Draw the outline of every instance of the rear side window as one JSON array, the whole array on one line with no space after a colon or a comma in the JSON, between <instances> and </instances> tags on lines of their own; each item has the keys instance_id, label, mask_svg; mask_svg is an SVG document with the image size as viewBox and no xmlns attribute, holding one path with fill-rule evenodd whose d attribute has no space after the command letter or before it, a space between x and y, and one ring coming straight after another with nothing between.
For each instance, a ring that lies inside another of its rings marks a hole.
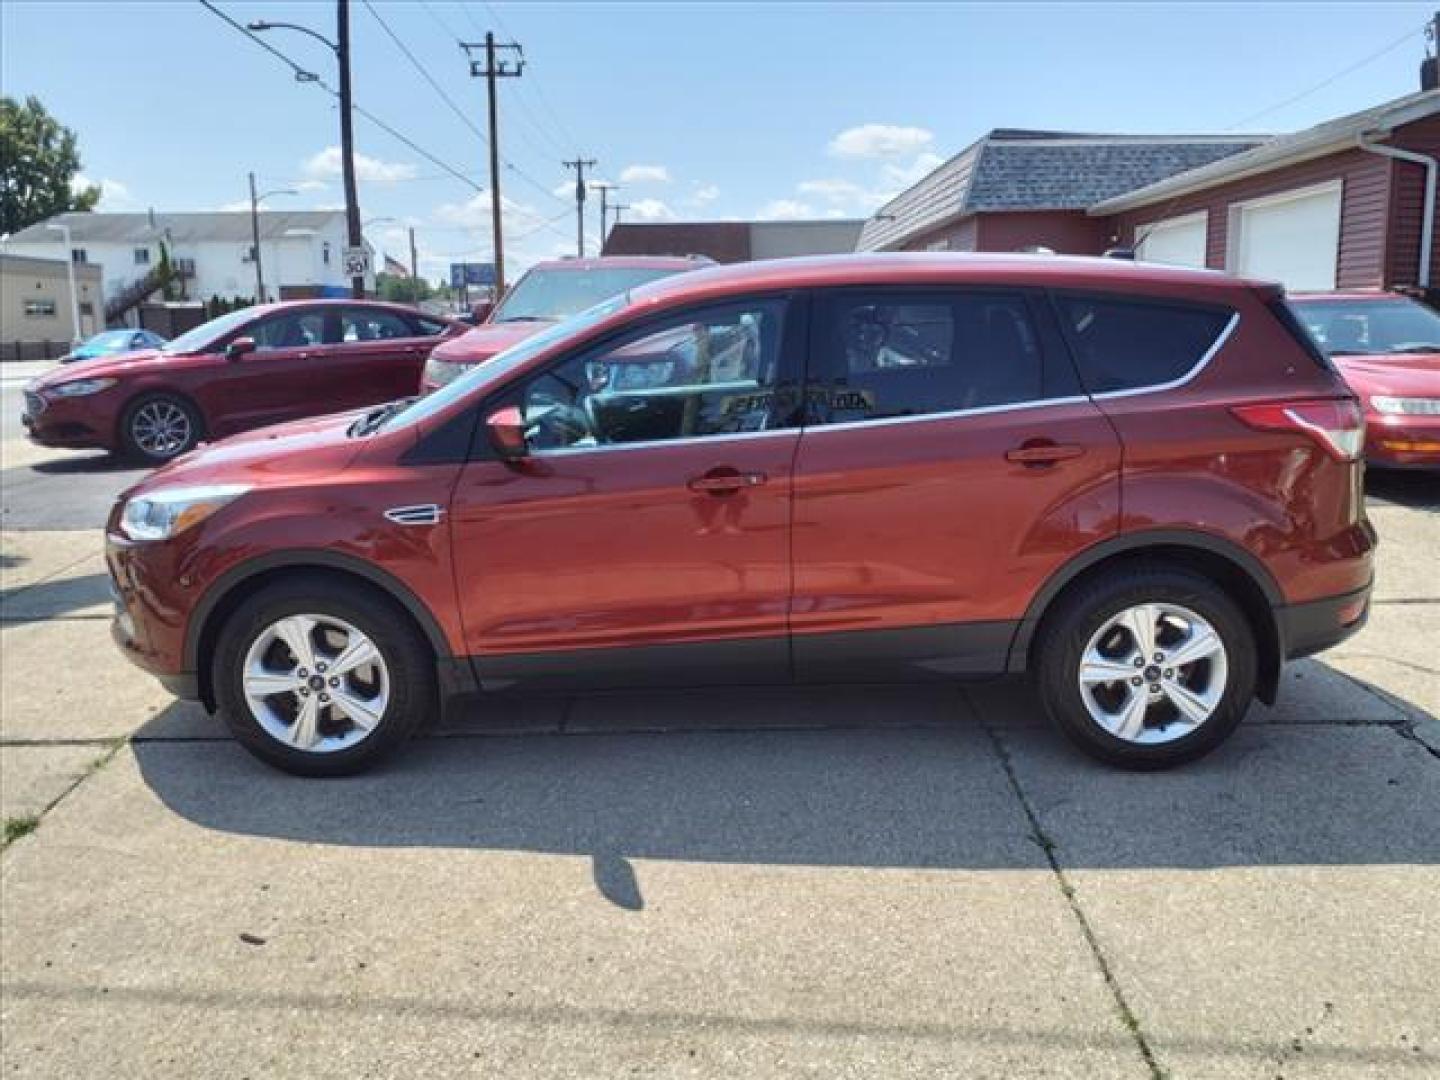
<instances>
[{"instance_id":1,"label":"rear side window","mask_svg":"<svg viewBox=\"0 0 1440 1080\"><path fill-rule=\"evenodd\" d=\"M1027 403L1058 395L1047 379L1046 354L1041 332L1025 296L1005 293L957 293L848 290L821 296L815 307L810 385L807 393L811 423L838 423L895 418Z\"/></svg>"},{"instance_id":2,"label":"rear side window","mask_svg":"<svg viewBox=\"0 0 1440 1080\"><path fill-rule=\"evenodd\" d=\"M1092 394L1155 388L1183 379L1197 367L1220 338L1234 315L1228 310L1084 296L1056 296L1062 325L1074 354L1084 386Z\"/></svg>"}]
</instances>

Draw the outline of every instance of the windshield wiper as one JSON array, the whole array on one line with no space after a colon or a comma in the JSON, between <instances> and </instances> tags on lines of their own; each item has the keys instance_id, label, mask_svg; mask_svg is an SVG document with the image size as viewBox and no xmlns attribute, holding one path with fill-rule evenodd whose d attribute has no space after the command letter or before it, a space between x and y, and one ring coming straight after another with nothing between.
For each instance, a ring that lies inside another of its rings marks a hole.
<instances>
[{"instance_id":1,"label":"windshield wiper","mask_svg":"<svg viewBox=\"0 0 1440 1080\"><path fill-rule=\"evenodd\" d=\"M1392 355L1435 353L1440 353L1440 343L1418 343L1414 344L1408 344L1391 348L1387 352Z\"/></svg>"},{"instance_id":2,"label":"windshield wiper","mask_svg":"<svg viewBox=\"0 0 1440 1080\"><path fill-rule=\"evenodd\" d=\"M403 409L415 401L418 397L412 396L387 403L368 412L354 423L347 431L347 435L354 437L367 435L377 430L379 426Z\"/></svg>"},{"instance_id":3,"label":"windshield wiper","mask_svg":"<svg viewBox=\"0 0 1440 1080\"><path fill-rule=\"evenodd\" d=\"M537 316L522 315L524 316L511 316L495 320L495 322L501 323L514 322L527 322L550 321L543 317Z\"/></svg>"}]
</instances>

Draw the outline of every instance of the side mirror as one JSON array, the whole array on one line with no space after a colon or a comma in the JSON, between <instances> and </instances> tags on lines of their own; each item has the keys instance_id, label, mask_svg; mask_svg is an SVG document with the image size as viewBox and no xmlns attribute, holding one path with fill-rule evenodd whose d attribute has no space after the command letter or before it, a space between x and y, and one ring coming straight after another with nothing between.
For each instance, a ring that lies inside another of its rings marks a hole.
<instances>
[{"instance_id":1,"label":"side mirror","mask_svg":"<svg viewBox=\"0 0 1440 1080\"><path fill-rule=\"evenodd\" d=\"M248 354L255 352L257 348L254 338L247 336L242 336L234 339L230 342L225 351L226 360L236 360Z\"/></svg>"},{"instance_id":2,"label":"side mirror","mask_svg":"<svg viewBox=\"0 0 1440 1080\"><path fill-rule=\"evenodd\" d=\"M477 325L487 321L494 310L495 302L486 300L478 302L472 305L471 313Z\"/></svg>"},{"instance_id":3,"label":"side mirror","mask_svg":"<svg viewBox=\"0 0 1440 1080\"><path fill-rule=\"evenodd\" d=\"M525 435L525 424L520 408L513 406L509 406L491 413L486 420L487 433L492 444L503 460L518 460L527 456L528 450Z\"/></svg>"}]
</instances>

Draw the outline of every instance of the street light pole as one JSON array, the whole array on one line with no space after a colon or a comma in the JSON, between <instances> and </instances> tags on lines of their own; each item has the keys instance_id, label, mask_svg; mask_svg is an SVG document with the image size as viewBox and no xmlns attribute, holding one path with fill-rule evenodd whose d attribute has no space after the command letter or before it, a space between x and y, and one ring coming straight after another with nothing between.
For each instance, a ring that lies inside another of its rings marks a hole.
<instances>
[{"instance_id":1,"label":"street light pole","mask_svg":"<svg viewBox=\"0 0 1440 1080\"><path fill-rule=\"evenodd\" d=\"M266 302L262 268L260 235L258 214L260 202L274 195L287 194L293 195L299 193L294 189L286 188L273 190L260 195L256 195L255 173L248 173L251 205L252 238L256 280L256 304L262 304Z\"/></svg>"},{"instance_id":2,"label":"street light pole","mask_svg":"<svg viewBox=\"0 0 1440 1080\"><path fill-rule=\"evenodd\" d=\"M49 230L62 232L64 240L72 323L72 345L77 345L82 341L79 317L79 305L76 281L73 243L68 223L62 220L58 223L46 225Z\"/></svg>"}]
</instances>

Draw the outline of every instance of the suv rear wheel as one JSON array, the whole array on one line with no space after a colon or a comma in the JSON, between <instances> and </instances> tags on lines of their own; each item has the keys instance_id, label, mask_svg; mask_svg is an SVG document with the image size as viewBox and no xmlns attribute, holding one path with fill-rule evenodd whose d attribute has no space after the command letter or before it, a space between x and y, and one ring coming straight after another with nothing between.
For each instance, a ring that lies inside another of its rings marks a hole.
<instances>
[{"instance_id":1,"label":"suv rear wheel","mask_svg":"<svg viewBox=\"0 0 1440 1080\"><path fill-rule=\"evenodd\" d=\"M1253 632L1242 611L1219 586L1207 578L1179 569L1149 568L1110 574L1078 587L1047 619L1036 647L1039 690L1051 717L1065 735L1088 754L1108 763L1135 769L1163 768L1194 760L1218 746L1239 725L1255 692L1256 648Z\"/></svg>"},{"instance_id":2,"label":"suv rear wheel","mask_svg":"<svg viewBox=\"0 0 1440 1080\"><path fill-rule=\"evenodd\" d=\"M222 628L215 655L213 677L219 711L237 740L258 758L292 773L309 776L336 776L359 772L397 748L435 708L434 666L426 642L405 613L367 588L318 581L271 586L244 601Z\"/></svg>"}]
</instances>

